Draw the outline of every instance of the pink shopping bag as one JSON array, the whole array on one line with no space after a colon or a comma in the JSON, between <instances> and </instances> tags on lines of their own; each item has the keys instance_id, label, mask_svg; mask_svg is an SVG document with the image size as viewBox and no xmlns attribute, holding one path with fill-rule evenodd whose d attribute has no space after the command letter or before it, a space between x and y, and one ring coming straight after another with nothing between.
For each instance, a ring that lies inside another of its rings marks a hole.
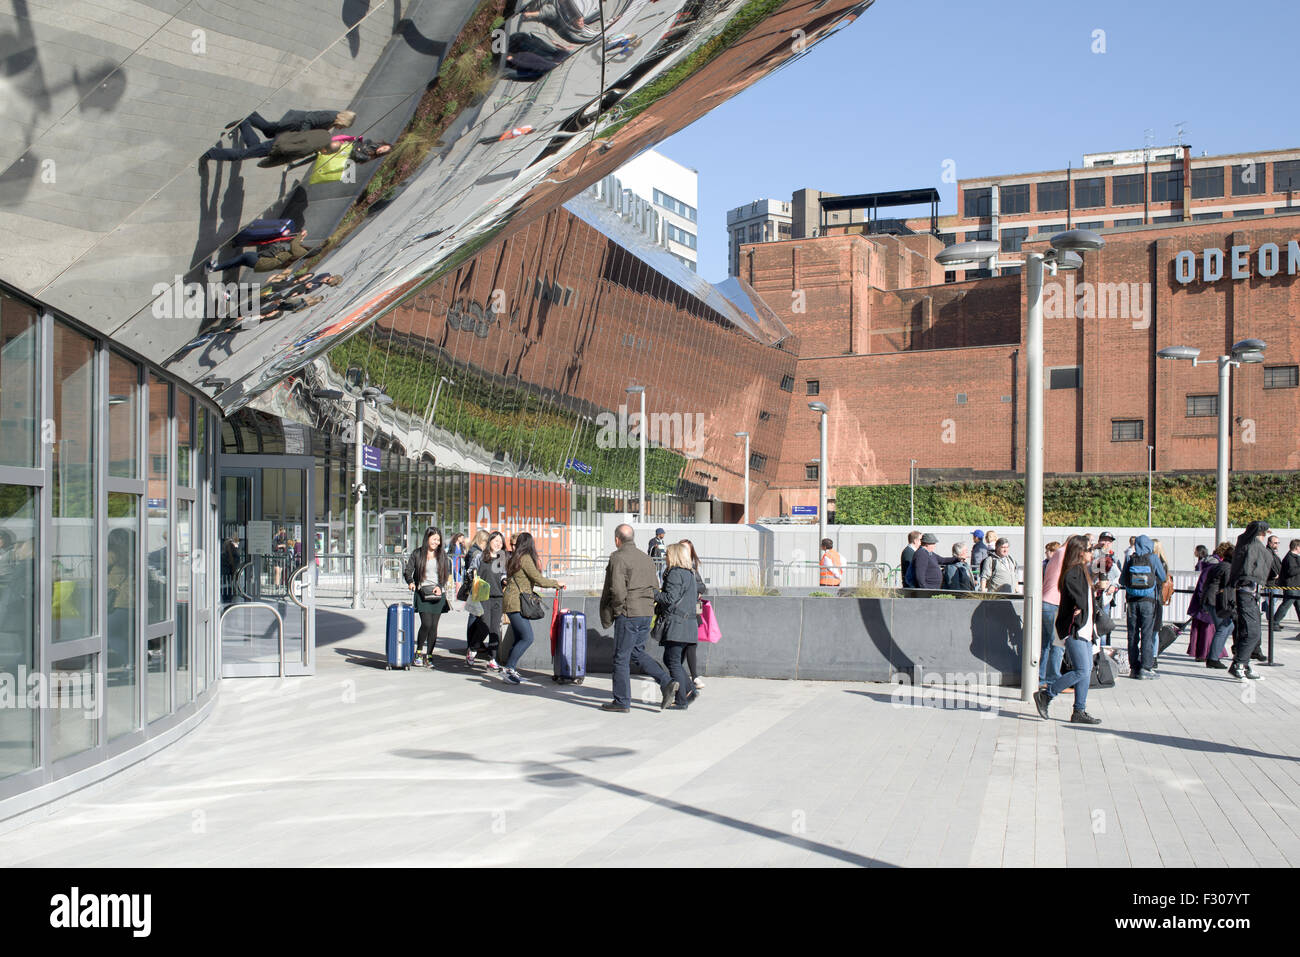
<instances>
[{"instance_id":1,"label":"pink shopping bag","mask_svg":"<svg viewBox=\"0 0 1300 957\"><path fill-rule=\"evenodd\" d=\"M702 620L698 629L698 638L699 642L717 643L721 636L720 629L710 600L702 600Z\"/></svg>"}]
</instances>

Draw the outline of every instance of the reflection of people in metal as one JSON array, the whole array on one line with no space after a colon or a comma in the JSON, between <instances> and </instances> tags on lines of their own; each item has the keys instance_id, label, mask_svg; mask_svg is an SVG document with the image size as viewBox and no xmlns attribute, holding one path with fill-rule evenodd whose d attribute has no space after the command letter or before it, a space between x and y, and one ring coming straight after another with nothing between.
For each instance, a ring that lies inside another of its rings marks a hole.
<instances>
[{"instance_id":1,"label":"reflection of people in metal","mask_svg":"<svg viewBox=\"0 0 1300 957\"><path fill-rule=\"evenodd\" d=\"M244 146L226 148L212 147L202 155L201 160L234 162L252 158L262 158L258 165L262 167L273 167L324 154L336 152L347 143L352 143L350 158L355 163L365 163L384 155L393 149L390 143L374 142L358 137L332 134L328 129L283 132L268 140L259 140L251 122L247 119L238 127Z\"/></svg>"},{"instance_id":2,"label":"reflection of people in metal","mask_svg":"<svg viewBox=\"0 0 1300 957\"><path fill-rule=\"evenodd\" d=\"M222 546L221 557L221 600L227 602L234 600L235 591L234 576L240 565L240 555L239 540L236 536L232 535L226 538Z\"/></svg>"},{"instance_id":3,"label":"reflection of people in metal","mask_svg":"<svg viewBox=\"0 0 1300 957\"><path fill-rule=\"evenodd\" d=\"M537 20L571 42L582 44L590 43L600 36L600 0L536 0L521 13L521 20L526 21Z\"/></svg>"},{"instance_id":4,"label":"reflection of people in metal","mask_svg":"<svg viewBox=\"0 0 1300 957\"><path fill-rule=\"evenodd\" d=\"M347 129L355 121L356 115L353 111L316 110L312 111L300 110L289 110L277 121L268 121L255 111L242 120L234 120L227 124L226 129L233 130L247 123L268 137L273 138L281 133L315 130Z\"/></svg>"},{"instance_id":5,"label":"reflection of people in metal","mask_svg":"<svg viewBox=\"0 0 1300 957\"><path fill-rule=\"evenodd\" d=\"M272 242L241 252L222 262L211 262L205 268L207 272L223 272L229 269L240 267L250 267L256 272L269 272L275 270L281 270L312 252L304 243L307 233L306 228L291 239Z\"/></svg>"}]
</instances>

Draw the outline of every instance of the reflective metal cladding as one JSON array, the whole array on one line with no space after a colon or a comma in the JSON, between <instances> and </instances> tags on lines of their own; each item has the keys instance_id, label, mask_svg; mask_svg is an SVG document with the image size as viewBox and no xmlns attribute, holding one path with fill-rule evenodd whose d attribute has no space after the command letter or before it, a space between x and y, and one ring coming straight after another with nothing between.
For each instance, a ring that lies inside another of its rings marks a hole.
<instances>
[{"instance_id":1,"label":"reflective metal cladding","mask_svg":"<svg viewBox=\"0 0 1300 957\"><path fill-rule=\"evenodd\" d=\"M459 0L287 5L235 2L216 12L199 3L140 2L137 17L99 22L68 15L57 3L12 0L0 28L13 51L5 61L6 108L0 147L0 227L6 236L0 279L93 327L200 388L232 411L522 228L541 223L558 204L804 50L869 6L871 0ZM449 323L476 331L490 322L469 300L449 303ZM533 322L538 309L565 309L549 289L517 305L521 322Z\"/></svg>"}]
</instances>

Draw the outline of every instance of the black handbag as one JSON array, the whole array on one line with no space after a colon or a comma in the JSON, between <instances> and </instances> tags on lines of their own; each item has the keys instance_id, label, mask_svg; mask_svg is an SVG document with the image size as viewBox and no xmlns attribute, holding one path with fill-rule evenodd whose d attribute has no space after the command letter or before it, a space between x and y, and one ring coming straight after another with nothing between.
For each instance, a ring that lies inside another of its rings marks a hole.
<instances>
[{"instance_id":1,"label":"black handbag","mask_svg":"<svg viewBox=\"0 0 1300 957\"><path fill-rule=\"evenodd\" d=\"M1116 673L1113 660L1103 651L1094 656L1089 688L1112 687L1116 684Z\"/></svg>"},{"instance_id":2,"label":"black handbag","mask_svg":"<svg viewBox=\"0 0 1300 957\"><path fill-rule=\"evenodd\" d=\"M521 616L527 620L537 620L542 618L545 614L541 600L534 592L525 592L521 591L519 596Z\"/></svg>"}]
</instances>

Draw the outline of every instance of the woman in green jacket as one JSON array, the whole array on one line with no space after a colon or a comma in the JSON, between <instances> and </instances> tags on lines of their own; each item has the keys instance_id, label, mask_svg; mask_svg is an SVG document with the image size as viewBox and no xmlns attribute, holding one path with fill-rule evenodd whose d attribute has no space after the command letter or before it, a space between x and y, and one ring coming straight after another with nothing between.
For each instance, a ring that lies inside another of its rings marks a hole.
<instances>
[{"instance_id":1,"label":"woman in green jacket","mask_svg":"<svg viewBox=\"0 0 1300 957\"><path fill-rule=\"evenodd\" d=\"M506 567L507 574L503 590L503 609L509 620L514 637L514 643L504 668L504 679L516 684L522 683L523 679L517 672L517 664L534 641L531 623L521 615L521 594L525 593L535 595L534 587L561 589L565 587L563 583L542 576L538 570L538 559L533 536L525 531L518 536Z\"/></svg>"}]
</instances>

